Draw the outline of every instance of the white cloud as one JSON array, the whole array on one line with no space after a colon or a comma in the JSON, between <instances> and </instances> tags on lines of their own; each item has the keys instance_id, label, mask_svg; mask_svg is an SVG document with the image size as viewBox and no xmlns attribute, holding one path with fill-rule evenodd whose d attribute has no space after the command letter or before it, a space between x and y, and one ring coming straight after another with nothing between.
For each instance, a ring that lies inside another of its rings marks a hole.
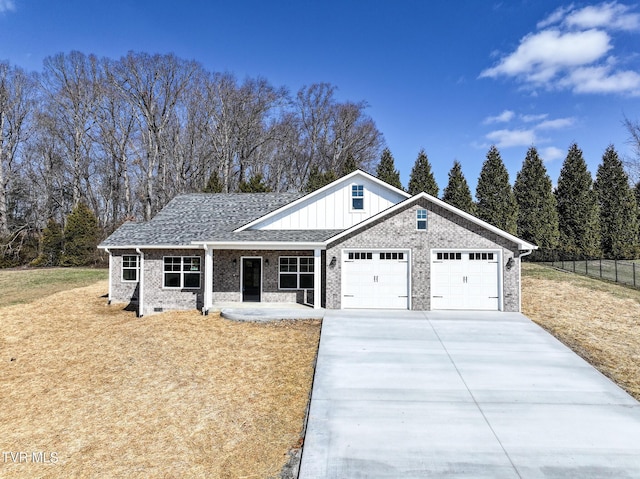
<instances>
[{"instance_id":1,"label":"white cloud","mask_svg":"<svg viewBox=\"0 0 640 479\"><path fill-rule=\"evenodd\" d=\"M636 96L640 95L640 74L634 71L623 71L611 72L611 66L603 66L585 67L573 70L563 82L563 83L570 86L577 93L627 93Z\"/></svg>"},{"instance_id":2,"label":"white cloud","mask_svg":"<svg viewBox=\"0 0 640 479\"><path fill-rule=\"evenodd\" d=\"M557 9L537 24L538 31L532 32L522 37L517 48L513 52L505 54L491 67L481 71L479 78L510 77L522 82L528 88L553 90L564 89L579 93L608 93L632 95L640 95L640 72L633 69L622 70L617 64L631 62L633 57L623 58L621 63L612 53L614 46L613 31L640 32L640 15L632 10L637 7L611 1L579 8L573 4Z\"/></svg>"},{"instance_id":3,"label":"white cloud","mask_svg":"<svg viewBox=\"0 0 640 479\"><path fill-rule=\"evenodd\" d=\"M573 11L566 16L565 23L568 27L586 28L601 28L619 30L631 31L640 29L640 15L630 12L631 8L629 6L620 4L614 1L597 5L588 6L578 10Z\"/></svg>"},{"instance_id":4,"label":"white cloud","mask_svg":"<svg viewBox=\"0 0 640 479\"><path fill-rule=\"evenodd\" d=\"M523 76L529 81L536 83L543 83L553 79L561 69L591 64L605 56L612 47L609 35L605 32L597 30L589 30L582 32L574 32L564 33L557 30L545 30L539 33L526 35L522 40L516 51L502 59L497 65L482 72L480 77L490 77L494 78L500 75L515 76Z\"/></svg>"},{"instance_id":5,"label":"white cloud","mask_svg":"<svg viewBox=\"0 0 640 479\"><path fill-rule=\"evenodd\" d=\"M530 146L536 142L536 136L534 130L530 129L522 130L514 130L504 129L491 132L485 136L499 148L506 148L516 146Z\"/></svg>"},{"instance_id":6,"label":"white cloud","mask_svg":"<svg viewBox=\"0 0 640 479\"><path fill-rule=\"evenodd\" d=\"M567 13L571 12L574 8L574 4L573 3L566 7L561 7L556 10L543 20L537 23L537 29L542 29L561 22L563 20Z\"/></svg>"},{"instance_id":7,"label":"white cloud","mask_svg":"<svg viewBox=\"0 0 640 479\"><path fill-rule=\"evenodd\" d=\"M0 13L5 13L3 12L11 11L11 12L16 10L15 3L13 0L0 0Z\"/></svg>"},{"instance_id":8,"label":"white cloud","mask_svg":"<svg viewBox=\"0 0 640 479\"><path fill-rule=\"evenodd\" d=\"M514 118L515 114L512 110L505 110L497 116L491 116L486 118L483 122L484 124L501 123L505 123L510 121Z\"/></svg>"},{"instance_id":9,"label":"white cloud","mask_svg":"<svg viewBox=\"0 0 640 479\"><path fill-rule=\"evenodd\" d=\"M537 125L536 124L536 129L541 130L552 130L565 128L571 126L575 123L575 119L570 117L562 118L550 120L543 121Z\"/></svg>"},{"instance_id":10,"label":"white cloud","mask_svg":"<svg viewBox=\"0 0 640 479\"><path fill-rule=\"evenodd\" d=\"M562 150L556 147L547 147L540 151L540 155L544 162L548 162L559 159L565 157L566 153Z\"/></svg>"},{"instance_id":11,"label":"white cloud","mask_svg":"<svg viewBox=\"0 0 640 479\"><path fill-rule=\"evenodd\" d=\"M540 114L536 115L521 115L520 117L523 121L528 123L541 121L547 118L549 114Z\"/></svg>"}]
</instances>

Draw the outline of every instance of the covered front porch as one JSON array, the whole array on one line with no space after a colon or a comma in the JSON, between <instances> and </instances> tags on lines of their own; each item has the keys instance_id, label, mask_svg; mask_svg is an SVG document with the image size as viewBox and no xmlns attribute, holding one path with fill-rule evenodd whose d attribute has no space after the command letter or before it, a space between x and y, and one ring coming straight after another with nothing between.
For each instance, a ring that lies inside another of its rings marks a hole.
<instances>
[{"instance_id":1,"label":"covered front porch","mask_svg":"<svg viewBox=\"0 0 640 479\"><path fill-rule=\"evenodd\" d=\"M308 310L313 309L318 310L322 309L322 276L324 257L324 244L306 244L286 243L225 244L203 243L204 253L204 274L203 309L204 313L224 309L223 305L229 305L229 309L248 308L263 309L272 305L282 309L280 305L296 305Z\"/></svg>"}]
</instances>

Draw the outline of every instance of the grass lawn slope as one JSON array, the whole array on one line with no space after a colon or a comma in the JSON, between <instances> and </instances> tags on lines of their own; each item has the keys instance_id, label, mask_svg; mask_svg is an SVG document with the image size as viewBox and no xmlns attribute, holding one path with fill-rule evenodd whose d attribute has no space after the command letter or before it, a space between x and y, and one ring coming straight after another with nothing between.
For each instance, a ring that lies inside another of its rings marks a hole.
<instances>
[{"instance_id":1,"label":"grass lawn slope","mask_svg":"<svg viewBox=\"0 0 640 479\"><path fill-rule=\"evenodd\" d=\"M320 327L318 321L283 322L268 324L238 323L193 312L168 313L140 318L122 309L123 305L106 305L107 282L103 280L90 286L59 292L24 304L0 307L0 435L3 451L28 453L27 462L0 461L0 478L134 477L167 477L263 478L276 477L286 460L288 450L298 444L311 383ZM32 461L32 452L56 453L57 462L44 463ZM14 284L22 279L15 273Z\"/></svg>"},{"instance_id":2,"label":"grass lawn slope","mask_svg":"<svg viewBox=\"0 0 640 479\"><path fill-rule=\"evenodd\" d=\"M523 297L522 301L523 313L550 332L640 401L640 291L611 283L556 270L550 267L525 262L522 279Z\"/></svg>"}]
</instances>

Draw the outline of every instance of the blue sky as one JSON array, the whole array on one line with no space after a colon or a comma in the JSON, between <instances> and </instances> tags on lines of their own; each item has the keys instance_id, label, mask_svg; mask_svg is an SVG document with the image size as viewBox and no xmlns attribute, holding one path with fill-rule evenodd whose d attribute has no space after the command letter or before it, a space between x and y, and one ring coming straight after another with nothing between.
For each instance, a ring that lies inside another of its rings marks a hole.
<instances>
[{"instance_id":1,"label":"blue sky","mask_svg":"<svg viewBox=\"0 0 640 479\"><path fill-rule=\"evenodd\" d=\"M640 120L640 7L634 2L564 2L544 0L492 0L434 1L410 0L182 1L0 0L0 59L39 72L45 56L75 50L118 59L129 50L175 54L186 59L194 59L211 71L231 71L239 78L263 76L276 86L285 86L293 92L310 83L328 82L338 86L338 99L369 102L368 114L374 119L396 161L404 186L420 148L424 148L433 166L442 191L454 160L459 160L473 191L489 145L497 144L513 181L529 146L536 145L555 184L568 147L574 141L581 147L593 176L606 147L613 142L622 157L633 155L622 119Z\"/></svg>"}]
</instances>

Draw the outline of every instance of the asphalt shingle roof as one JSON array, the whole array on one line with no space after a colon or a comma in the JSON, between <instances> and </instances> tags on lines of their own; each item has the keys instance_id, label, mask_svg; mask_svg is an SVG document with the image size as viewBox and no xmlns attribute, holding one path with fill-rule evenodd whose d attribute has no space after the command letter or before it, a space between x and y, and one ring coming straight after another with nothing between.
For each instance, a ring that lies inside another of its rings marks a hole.
<instances>
[{"instance_id":1,"label":"asphalt shingle roof","mask_svg":"<svg viewBox=\"0 0 640 479\"><path fill-rule=\"evenodd\" d=\"M151 246L169 245L184 246L196 241L217 241L226 242L237 241L318 242L326 240L342 230L247 230L236 233L232 231L242 226L300 198L302 194L290 193L238 193L224 194L188 194L175 197L150 221L142 223L129 222L122 225L99 246L104 247Z\"/></svg>"}]
</instances>

